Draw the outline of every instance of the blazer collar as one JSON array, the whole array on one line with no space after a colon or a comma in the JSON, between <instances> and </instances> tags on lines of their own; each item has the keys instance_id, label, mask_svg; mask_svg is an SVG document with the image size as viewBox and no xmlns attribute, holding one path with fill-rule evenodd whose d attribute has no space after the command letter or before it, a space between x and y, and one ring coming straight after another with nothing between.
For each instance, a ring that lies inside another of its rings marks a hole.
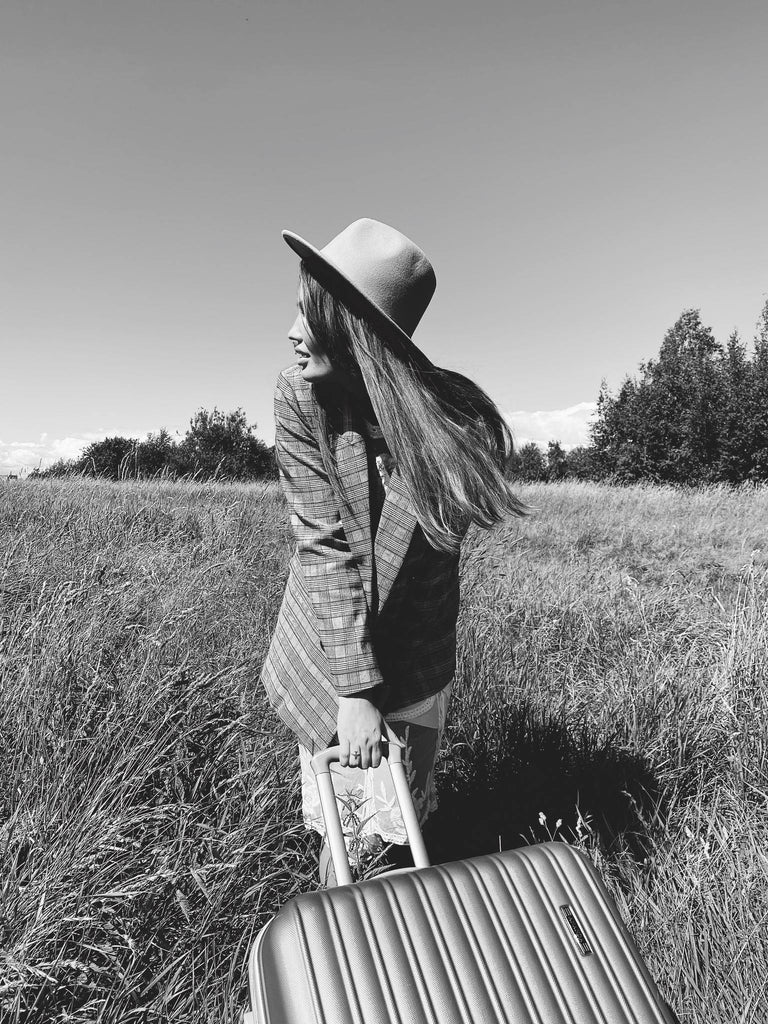
<instances>
[{"instance_id":1,"label":"blazer collar","mask_svg":"<svg viewBox=\"0 0 768 1024\"><path fill-rule=\"evenodd\" d=\"M391 475L390 484L382 509L374 545L371 538L370 519L370 483L365 441L359 422L345 410L341 425L341 432L336 434L332 443L343 494L344 507L342 513L346 537L352 551L356 556L368 606L375 613L381 613L409 547L417 522L406 486L396 466Z\"/></svg>"}]
</instances>

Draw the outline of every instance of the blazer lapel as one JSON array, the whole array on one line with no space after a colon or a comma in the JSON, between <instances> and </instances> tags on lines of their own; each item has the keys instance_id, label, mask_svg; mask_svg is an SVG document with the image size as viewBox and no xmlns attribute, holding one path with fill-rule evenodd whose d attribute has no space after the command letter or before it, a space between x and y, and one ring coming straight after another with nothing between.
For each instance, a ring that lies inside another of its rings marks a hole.
<instances>
[{"instance_id":1,"label":"blazer lapel","mask_svg":"<svg viewBox=\"0 0 768 1024\"><path fill-rule=\"evenodd\" d=\"M335 438L334 452L337 468L343 491L344 508L343 515L345 534L351 550L357 557L362 582L369 609L373 609L372 580L372 547L370 525L370 510L368 468L365 443L360 433L352 429L346 429Z\"/></svg>"},{"instance_id":2,"label":"blazer lapel","mask_svg":"<svg viewBox=\"0 0 768 1024\"><path fill-rule=\"evenodd\" d=\"M365 594L369 609L376 615L381 612L408 551L417 521L405 484L395 466L391 475L387 495L382 508L374 545L372 541L370 526L370 495L365 441L352 415L344 412L341 431L335 435L333 449L345 503L344 516L345 532L350 548L357 557ZM375 562L377 596L373 594L373 570Z\"/></svg>"},{"instance_id":3,"label":"blazer lapel","mask_svg":"<svg viewBox=\"0 0 768 1024\"><path fill-rule=\"evenodd\" d=\"M395 466L390 478L388 493L383 506L375 540L375 558L378 592L378 611L381 612L408 551L417 521L404 481Z\"/></svg>"}]
</instances>

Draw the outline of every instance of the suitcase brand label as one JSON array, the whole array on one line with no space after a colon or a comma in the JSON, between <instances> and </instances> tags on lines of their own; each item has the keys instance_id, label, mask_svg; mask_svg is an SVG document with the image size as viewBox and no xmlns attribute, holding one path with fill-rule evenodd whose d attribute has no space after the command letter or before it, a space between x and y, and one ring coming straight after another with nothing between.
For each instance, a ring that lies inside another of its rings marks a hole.
<instances>
[{"instance_id":1,"label":"suitcase brand label","mask_svg":"<svg viewBox=\"0 0 768 1024\"><path fill-rule=\"evenodd\" d=\"M559 907L566 921L579 949L582 956L591 955L593 951L575 915L571 905L566 904Z\"/></svg>"}]
</instances>

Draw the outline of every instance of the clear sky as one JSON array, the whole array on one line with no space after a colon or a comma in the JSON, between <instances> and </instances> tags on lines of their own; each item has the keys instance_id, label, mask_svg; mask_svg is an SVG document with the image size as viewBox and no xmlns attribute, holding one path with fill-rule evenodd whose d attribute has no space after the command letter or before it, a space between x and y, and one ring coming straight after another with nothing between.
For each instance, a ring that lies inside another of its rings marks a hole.
<instances>
[{"instance_id":1,"label":"clear sky","mask_svg":"<svg viewBox=\"0 0 768 1024\"><path fill-rule=\"evenodd\" d=\"M420 243L435 265L439 288L414 338L435 362L463 371L485 387L511 419L519 439L579 441L603 376L612 388L657 351L665 331L685 308L696 307L721 341L736 327L747 341L768 292L768 5L762 0L472 0L305 0L2 0L0 7L0 472L79 450L84 441L110 433L138 436L162 426L183 432L197 407L242 408L271 444L273 386L278 371L292 361L287 331L294 318L297 260L279 236L285 226L321 246L350 221L366 215L391 223Z\"/></svg>"}]
</instances>

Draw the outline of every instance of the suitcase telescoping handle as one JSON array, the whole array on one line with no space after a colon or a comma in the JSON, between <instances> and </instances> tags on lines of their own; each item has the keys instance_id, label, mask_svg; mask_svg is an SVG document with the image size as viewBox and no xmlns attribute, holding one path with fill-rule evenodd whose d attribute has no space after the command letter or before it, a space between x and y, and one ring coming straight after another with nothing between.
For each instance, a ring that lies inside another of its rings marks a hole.
<instances>
[{"instance_id":1,"label":"suitcase telescoping handle","mask_svg":"<svg viewBox=\"0 0 768 1024\"><path fill-rule=\"evenodd\" d=\"M330 765L340 759L340 747L332 746L312 757L311 765L316 779L331 857L338 885L351 884L353 880L347 854L337 802L330 774ZM410 789L405 774L402 758L402 744L386 722L388 755L382 757L390 772L415 867L428 867L430 863L417 818Z\"/></svg>"}]
</instances>

